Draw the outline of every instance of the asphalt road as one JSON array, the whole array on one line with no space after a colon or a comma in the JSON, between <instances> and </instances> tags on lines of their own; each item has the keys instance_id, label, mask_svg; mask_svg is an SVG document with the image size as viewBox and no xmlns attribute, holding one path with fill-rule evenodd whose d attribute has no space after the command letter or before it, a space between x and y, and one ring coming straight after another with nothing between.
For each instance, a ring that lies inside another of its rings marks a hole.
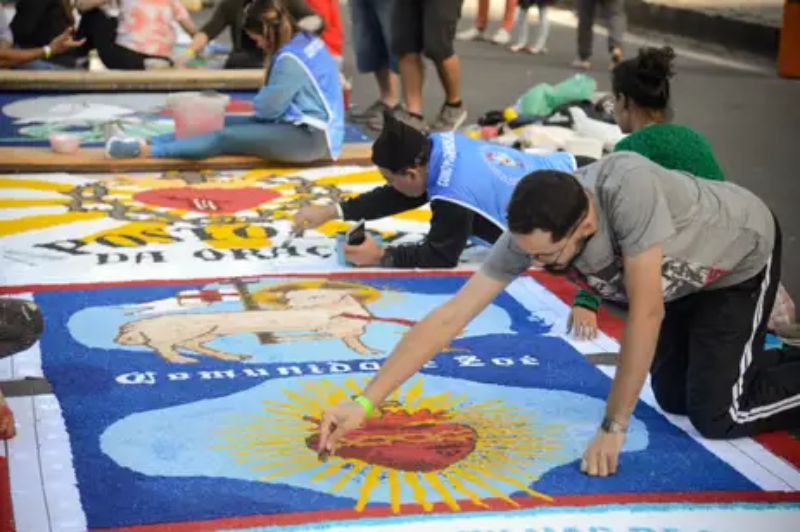
<instances>
[{"instance_id":1,"label":"asphalt road","mask_svg":"<svg viewBox=\"0 0 800 532\"><path fill-rule=\"evenodd\" d=\"M800 300L800 152L800 82L781 79L776 76L772 65L761 60L734 54L700 43L688 42L661 35L644 38L634 35L626 41L626 49L632 54L643 42L675 45L678 54L673 89L675 121L696 128L708 137L729 180L747 187L766 201L776 214L782 227L784 242L783 279L795 299ZM570 64L575 54L575 29L552 23L547 55L537 56L510 53L498 46L485 42L457 43L462 69L462 93L473 121L486 110L503 108L534 84L542 82L556 83L573 74ZM605 37L596 34L594 64L590 74L598 81L599 90L610 90L610 84ZM442 103L443 95L434 69L428 62L425 96L425 115L432 121ZM376 87L370 76L353 74L354 87L352 101L362 107L370 104L376 96ZM348 50L346 71L354 72L353 60ZM463 19L460 28L469 27L472 19ZM344 5L343 16L349 18ZM569 18L565 11L560 18Z\"/></svg>"}]
</instances>

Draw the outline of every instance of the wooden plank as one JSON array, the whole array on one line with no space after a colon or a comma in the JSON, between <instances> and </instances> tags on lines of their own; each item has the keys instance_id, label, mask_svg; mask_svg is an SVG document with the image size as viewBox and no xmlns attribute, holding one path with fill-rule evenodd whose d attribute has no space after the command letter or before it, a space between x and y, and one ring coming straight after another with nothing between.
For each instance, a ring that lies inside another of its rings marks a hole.
<instances>
[{"instance_id":1,"label":"wooden plank","mask_svg":"<svg viewBox=\"0 0 800 532\"><path fill-rule=\"evenodd\" d=\"M264 82L264 71L259 69L207 70L203 69L167 69L163 70L131 71L112 70L93 72L78 70L56 71L29 71L5 70L0 78L0 90L70 91L74 92L132 90L180 90L191 89L248 90L260 88Z\"/></svg>"},{"instance_id":2,"label":"wooden plank","mask_svg":"<svg viewBox=\"0 0 800 532\"><path fill-rule=\"evenodd\" d=\"M57 154L48 148L40 147L15 148L9 147L0 147L0 172L9 173L62 172L120 172L143 171L225 169L239 169L265 167L327 166L333 163L329 160L323 160L305 165L278 163L251 156L223 156L200 160L144 158L126 159L111 159L106 157L103 148L84 148L75 154ZM371 152L371 143L349 143L344 146L343 151L337 162L341 164L370 164Z\"/></svg>"}]
</instances>

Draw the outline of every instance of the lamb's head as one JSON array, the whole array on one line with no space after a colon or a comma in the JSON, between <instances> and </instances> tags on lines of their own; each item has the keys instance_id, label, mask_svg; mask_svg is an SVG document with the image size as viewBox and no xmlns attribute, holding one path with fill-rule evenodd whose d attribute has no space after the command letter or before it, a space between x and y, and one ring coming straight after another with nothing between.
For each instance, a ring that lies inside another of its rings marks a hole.
<instances>
[{"instance_id":1,"label":"lamb's head","mask_svg":"<svg viewBox=\"0 0 800 532\"><path fill-rule=\"evenodd\" d=\"M143 332L139 330L135 323L132 324L128 323L119 328L119 332L115 339L115 342L120 345L144 345L147 340L146 336Z\"/></svg>"}]
</instances>

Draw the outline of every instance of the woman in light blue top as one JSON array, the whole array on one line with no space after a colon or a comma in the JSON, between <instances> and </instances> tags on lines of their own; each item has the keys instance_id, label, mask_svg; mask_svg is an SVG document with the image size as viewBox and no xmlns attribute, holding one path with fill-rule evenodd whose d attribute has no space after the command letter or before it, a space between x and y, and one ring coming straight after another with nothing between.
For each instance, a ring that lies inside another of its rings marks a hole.
<instances>
[{"instance_id":1,"label":"woman in light blue top","mask_svg":"<svg viewBox=\"0 0 800 532\"><path fill-rule=\"evenodd\" d=\"M212 133L176 140L173 135L154 137L149 145L140 139L115 137L107 141L106 152L110 157L119 158L142 157L199 159L221 155L252 155L279 162L304 163L324 159L338 159L344 139L344 110L342 90L337 65L319 37L298 30L282 0L255 0L247 11L245 25L247 31L264 51L267 68L265 85L254 97L254 117L228 117L224 128Z\"/></svg>"}]
</instances>

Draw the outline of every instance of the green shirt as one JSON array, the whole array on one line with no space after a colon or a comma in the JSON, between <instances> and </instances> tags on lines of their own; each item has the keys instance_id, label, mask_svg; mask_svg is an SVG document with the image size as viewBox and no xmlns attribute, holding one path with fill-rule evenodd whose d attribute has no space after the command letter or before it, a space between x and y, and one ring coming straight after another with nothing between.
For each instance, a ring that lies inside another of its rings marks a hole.
<instances>
[{"instance_id":1,"label":"green shirt","mask_svg":"<svg viewBox=\"0 0 800 532\"><path fill-rule=\"evenodd\" d=\"M685 172L701 178L720 181L725 181L725 176L717 161L709 142L702 134L688 127L674 124L654 124L643 128L631 134L616 144L614 151L634 151L667 169Z\"/></svg>"}]
</instances>

